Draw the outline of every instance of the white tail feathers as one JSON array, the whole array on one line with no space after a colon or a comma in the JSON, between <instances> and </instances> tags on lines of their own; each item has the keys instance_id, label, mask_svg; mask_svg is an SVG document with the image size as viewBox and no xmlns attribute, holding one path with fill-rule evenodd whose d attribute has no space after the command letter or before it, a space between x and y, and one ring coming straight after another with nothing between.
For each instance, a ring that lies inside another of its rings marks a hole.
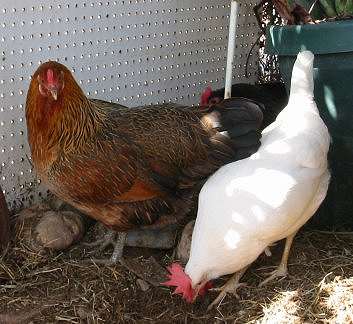
<instances>
[{"instance_id":1,"label":"white tail feathers","mask_svg":"<svg viewBox=\"0 0 353 324\"><path fill-rule=\"evenodd\" d=\"M313 66L314 56L312 52L308 51L304 51L299 53L293 67L292 74L291 83L290 98L294 95L298 95L313 98L314 85L313 76Z\"/></svg>"}]
</instances>

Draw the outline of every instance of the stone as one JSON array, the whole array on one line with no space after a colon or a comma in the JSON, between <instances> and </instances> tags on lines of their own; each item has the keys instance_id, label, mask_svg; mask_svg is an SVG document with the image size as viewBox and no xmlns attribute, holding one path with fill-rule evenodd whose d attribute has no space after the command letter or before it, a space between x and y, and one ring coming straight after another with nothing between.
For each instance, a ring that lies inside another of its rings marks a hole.
<instances>
[{"instance_id":1,"label":"stone","mask_svg":"<svg viewBox=\"0 0 353 324\"><path fill-rule=\"evenodd\" d=\"M189 258L191 245L192 235L194 227L195 221L190 221L184 228L179 242L176 249L176 257L182 264L186 264Z\"/></svg>"}]
</instances>

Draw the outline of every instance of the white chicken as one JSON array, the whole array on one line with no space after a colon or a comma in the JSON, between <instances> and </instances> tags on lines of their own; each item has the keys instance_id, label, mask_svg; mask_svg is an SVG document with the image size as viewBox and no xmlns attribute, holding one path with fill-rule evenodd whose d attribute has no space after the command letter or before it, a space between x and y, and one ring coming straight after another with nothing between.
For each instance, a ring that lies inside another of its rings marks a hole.
<instances>
[{"instance_id":1,"label":"white chicken","mask_svg":"<svg viewBox=\"0 0 353 324\"><path fill-rule=\"evenodd\" d=\"M278 116L276 120L263 131L261 148L250 157L224 166L208 179L200 192L198 213L193 233L189 260L184 270L176 263L169 268L170 273L167 285L177 287L176 293L181 293L186 300L193 301L199 293L203 295L211 280L230 273L236 273L221 289L221 293L212 305L216 304L228 291L236 294L236 290L239 285L239 280L247 268L268 246L277 241L286 238L286 242L280 265L262 284L266 283L276 277L286 275L288 256L294 237L299 229L312 217L326 196L330 178L327 159L330 142L330 136L327 128L320 116L313 97L313 65L314 55L308 51L299 53L293 68L289 103Z\"/></svg>"}]
</instances>

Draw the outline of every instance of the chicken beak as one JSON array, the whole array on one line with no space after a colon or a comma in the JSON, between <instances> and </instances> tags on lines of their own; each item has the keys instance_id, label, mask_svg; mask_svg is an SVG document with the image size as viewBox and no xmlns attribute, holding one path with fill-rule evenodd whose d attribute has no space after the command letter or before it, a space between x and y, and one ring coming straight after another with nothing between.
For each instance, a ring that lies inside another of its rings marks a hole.
<instances>
[{"instance_id":1,"label":"chicken beak","mask_svg":"<svg viewBox=\"0 0 353 324\"><path fill-rule=\"evenodd\" d=\"M204 286L205 282L203 282L201 283L195 287L194 292L194 294L192 302L194 302L198 296L199 294L200 289Z\"/></svg>"},{"instance_id":2,"label":"chicken beak","mask_svg":"<svg viewBox=\"0 0 353 324\"><path fill-rule=\"evenodd\" d=\"M50 92L52 96L55 101L57 100L58 93L56 89L51 89Z\"/></svg>"},{"instance_id":3,"label":"chicken beak","mask_svg":"<svg viewBox=\"0 0 353 324\"><path fill-rule=\"evenodd\" d=\"M192 303L194 303L198 296L198 293L199 289L197 289L196 291L195 289L194 295L192 301Z\"/></svg>"}]
</instances>

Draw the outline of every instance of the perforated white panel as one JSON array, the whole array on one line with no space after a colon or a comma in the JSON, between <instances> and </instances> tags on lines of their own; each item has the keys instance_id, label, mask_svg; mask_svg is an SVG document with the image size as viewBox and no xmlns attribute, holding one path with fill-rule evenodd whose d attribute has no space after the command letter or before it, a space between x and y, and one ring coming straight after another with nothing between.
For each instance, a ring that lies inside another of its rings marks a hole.
<instances>
[{"instance_id":1,"label":"perforated white panel","mask_svg":"<svg viewBox=\"0 0 353 324\"><path fill-rule=\"evenodd\" d=\"M1 185L12 208L30 202L29 198L37 199L46 190L37 184L29 159L24 113L26 93L31 75L40 63L50 59L59 61L71 68L75 76L89 96L120 102L128 106L169 101L174 101L187 104L198 103L201 90L209 83L215 88L223 87L226 61L226 51L230 5L230 0L185 0L69 1L12 0L0 2L0 139ZM235 78L245 81L244 66L251 44L256 40L258 33L257 26L251 10L254 4L242 1L240 7L236 55ZM250 59L250 73L247 82L256 81L256 55Z\"/></svg>"}]
</instances>

